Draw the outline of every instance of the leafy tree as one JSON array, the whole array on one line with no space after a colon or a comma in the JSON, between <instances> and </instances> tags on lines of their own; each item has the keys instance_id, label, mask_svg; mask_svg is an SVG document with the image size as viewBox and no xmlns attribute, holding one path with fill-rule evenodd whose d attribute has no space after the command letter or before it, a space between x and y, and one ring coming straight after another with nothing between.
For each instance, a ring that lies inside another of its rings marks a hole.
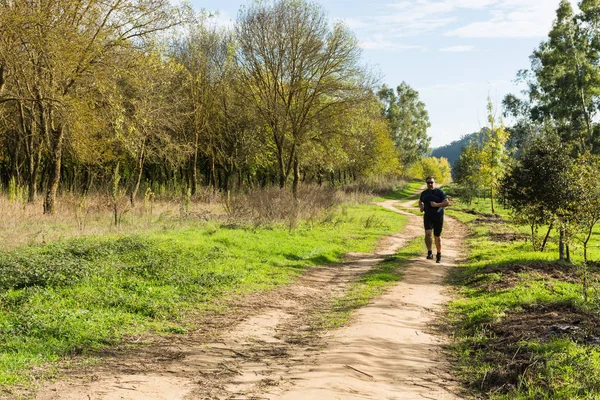
<instances>
[{"instance_id":1,"label":"leafy tree","mask_svg":"<svg viewBox=\"0 0 600 400\"><path fill-rule=\"evenodd\" d=\"M480 174L482 161L481 158L481 145L479 133L471 138L469 143L463 147L459 158L453 167L452 173L454 181L460 185L462 189L461 197L470 204L472 200L476 195L478 191L483 185Z\"/></svg>"},{"instance_id":2,"label":"leafy tree","mask_svg":"<svg viewBox=\"0 0 600 400\"><path fill-rule=\"evenodd\" d=\"M521 151L514 164L503 178L501 184L501 190L507 204L512 210L517 222L526 223L530 226L533 246L537 248L536 234L539 227L544 224L550 225L548 232L552 229L553 224L558 224L560 228L565 228L569 223L572 208L577 199L577 195L572 186L572 176L574 169L574 161L569 155L569 150L564 142L554 133L546 133L535 138ZM539 248L543 250L548 235ZM564 259L564 250L560 249L560 257Z\"/></svg>"},{"instance_id":3,"label":"leafy tree","mask_svg":"<svg viewBox=\"0 0 600 400\"><path fill-rule=\"evenodd\" d=\"M451 168L447 158L425 157L414 163L409 170L409 176L412 178L421 180L426 178L428 176L434 176L439 184L445 184L451 180Z\"/></svg>"},{"instance_id":4,"label":"leafy tree","mask_svg":"<svg viewBox=\"0 0 600 400\"><path fill-rule=\"evenodd\" d=\"M317 128L319 121L334 110L337 116L344 112L348 104L359 103L368 98L369 92L364 73L358 63L360 51L356 37L339 22L330 29L325 14L319 6L302 0L280 0L273 3L257 3L240 12L236 30L239 44L238 61L242 78L247 87L248 100L256 107L275 144L280 188L284 187L289 174L293 171L293 193L296 194L300 175L300 168L308 142L321 132Z\"/></svg>"},{"instance_id":5,"label":"leafy tree","mask_svg":"<svg viewBox=\"0 0 600 400\"><path fill-rule=\"evenodd\" d=\"M527 101L523 100L512 94L507 94L502 101L503 116L513 118L516 122L511 126L506 128L509 136L507 143L507 148L515 152L527 144L528 140L534 137L540 130L539 122L533 120L531 114L531 104Z\"/></svg>"},{"instance_id":6,"label":"leafy tree","mask_svg":"<svg viewBox=\"0 0 600 400\"><path fill-rule=\"evenodd\" d=\"M492 212L495 212L495 199L500 181L506 169L509 160L506 145L509 135L502 123L497 121L492 102L488 99L487 109L488 113L488 125L477 134L472 137L470 143L462 149L461 155L453 170L455 181L464 187L466 197L470 200L479 189L489 189Z\"/></svg>"},{"instance_id":7,"label":"leafy tree","mask_svg":"<svg viewBox=\"0 0 600 400\"><path fill-rule=\"evenodd\" d=\"M575 15L569 0L562 0L556 14L556 19L549 34L549 39L541 44L531 57L532 65L529 74L529 93L532 103L533 118L538 120L551 119L563 140L576 143L579 153L587 150L598 152L598 139L592 126L600 106L600 70L599 65L600 57L598 35L597 1L582 1L582 14Z\"/></svg>"},{"instance_id":8,"label":"leafy tree","mask_svg":"<svg viewBox=\"0 0 600 400\"><path fill-rule=\"evenodd\" d=\"M37 2L0 2L0 14L6 25L2 25L2 34L7 36L0 51L0 63L3 71L11 71L1 79L6 81L0 103L21 101L27 104L30 110L36 110L39 133L43 139L37 143L45 143L45 158L48 165L48 181L44 203L44 213L53 213L60 178L64 147L69 136L83 133L73 131L73 122L80 110L81 98L79 94L93 85L98 71L109 68L122 48L133 48L146 37L176 24L179 16L167 0L137 0L125 2L118 0L56 0L43 7ZM23 55L17 61L11 57L16 53Z\"/></svg>"},{"instance_id":9,"label":"leafy tree","mask_svg":"<svg viewBox=\"0 0 600 400\"><path fill-rule=\"evenodd\" d=\"M483 138L480 159L480 170L481 178L485 187L489 188L490 192L491 210L495 214L495 206L494 201L497 188L502 177L505 171L508 159L506 145L508 138L508 133L504 128L503 124L496 121L492 102L488 98L488 103L487 107L488 113L488 126L482 130Z\"/></svg>"},{"instance_id":10,"label":"leafy tree","mask_svg":"<svg viewBox=\"0 0 600 400\"><path fill-rule=\"evenodd\" d=\"M575 199L571 208L571 222L573 226L573 233L574 237L579 239L583 246L584 263L588 261L588 257L587 250L594 228L600 220L600 208L597 204L600 194L600 157L586 152L578 157L576 161L573 165L573 172L571 178L573 182L571 189L574 193Z\"/></svg>"},{"instance_id":11,"label":"leafy tree","mask_svg":"<svg viewBox=\"0 0 600 400\"><path fill-rule=\"evenodd\" d=\"M400 165L395 150L394 144L390 138L388 123L380 116L378 100L373 97L370 103L356 107L350 118L345 117L340 119L343 123L339 128L338 135L340 146L345 155L346 162L341 166L353 174L355 178L388 177L397 176L400 172Z\"/></svg>"},{"instance_id":12,"label":"leafy tree","mask_svg":"<svg viewBox=\"0 0 600 400\"><path fill-rule=\"evenodd\" d=\"M406 168L418 160L429 151L429 146L431 138L427 135L427 130L431 125L429 121L428 113L423 102L419 100L419 96L418 92L409 86L406 82L402 82L396 89L396 91L384 85L379 91L378 95L383 104L382 112L390 124L393 140L400 157L401 164Z\"/></svg>"}]
</instances>

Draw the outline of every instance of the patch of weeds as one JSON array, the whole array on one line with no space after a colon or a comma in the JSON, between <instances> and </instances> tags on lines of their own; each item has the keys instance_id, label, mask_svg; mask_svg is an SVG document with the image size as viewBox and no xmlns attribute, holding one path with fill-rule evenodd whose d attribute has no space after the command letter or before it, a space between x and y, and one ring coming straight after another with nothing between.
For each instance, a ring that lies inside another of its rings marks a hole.
<instances>
[{"instance_id":1,"label":"patch of weeds","mask_svg":"<svg viewBox=\"0 0 600 400\"><path fill-rule=\"evenodd\" d=\"M465 365L469 377L468 385L475 391L486 393L492 398L550 398L554 399L591 398L580 395L600 394L600 376L598 372L600 357L600 319L595 315L565 304L557 303L529 306L520 311L510 312L500 321L488 325L470 340L461 345ZM466 365L479 365L479 370Z\"/></svg>"},{"instance_id":2,"label":"patch of weeds","mask_svg":"<svg viewBox=\"0 0 600 400\"><path fill-rule=\"evenodd\" d=\"M532 261L528 262L516 263L511 263L499 265L489 265L465 276L460 283L464 285L481 288L487 291L505 290L517 286L524 280L530 280L545 281L556 280L562 282L576 283L580 282L580 272L576 267L571 264L560 262L553 262Z\"/></svg>"},{"instance_id":3,"label":"patch of weeds","mask_svg":"<svg viewBox=\"0 0 600 400\"><path fill-rule=\"evenodd\" d=\"M554 261L555 254L535 252L525 242L520 228L501 221L494 215L482 215L482 210L451 210L451 212L467 223L470 229L468 261L453 272L451 282L460 288L461 298L452 302L449 307L455 341L451 348L456 361L457 373L475 396L494 399L600 399L600 317L592 301L584 296L582 270L575 265ZM600 270L593 266L584 270L592 283L600 277Z\"/></svg>"}]
</instances>

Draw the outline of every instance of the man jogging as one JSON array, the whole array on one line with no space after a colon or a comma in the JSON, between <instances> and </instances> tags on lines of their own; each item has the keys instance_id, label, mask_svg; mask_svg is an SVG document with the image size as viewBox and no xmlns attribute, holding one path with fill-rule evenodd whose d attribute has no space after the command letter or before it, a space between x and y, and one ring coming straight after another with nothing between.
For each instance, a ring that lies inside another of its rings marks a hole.
<instances>
[{"instance_id":1,"label":"man jogging","mask_svg":"<svg viewBox=\"0 0 600 400\"><path fill-rule=\"evenodd\" d=\"M437 252L436 259L436 263L441 263L441 234L443 226L444 208L450 204L447 196L443 190L435 187L435 179L431 176L426 178L427 189L422 192L420 196L419 205L420 211L424 213L425 242L428 250L427 259L433 259L432 246L433 242L432 237L432 232L435 239L435 244Z\"/></svg>"}]
</instances>

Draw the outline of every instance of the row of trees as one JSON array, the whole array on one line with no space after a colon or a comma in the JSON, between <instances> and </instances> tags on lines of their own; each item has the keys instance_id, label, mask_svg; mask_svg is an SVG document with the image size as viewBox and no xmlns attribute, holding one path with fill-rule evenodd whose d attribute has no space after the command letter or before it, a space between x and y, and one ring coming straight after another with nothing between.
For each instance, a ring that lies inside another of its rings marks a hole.
<instances>
[{"instance_id":1,"label":"row of trees","mask_svg":"<svg viewBox=\"0 0 600 400\"><path fill-rule=\"evenodd\" d=\"M583 245L585 261L587 258L587 248L594 227L600 219L600 213L596 204L600 194L600 125L597 118L600 105L600 4L595 0L581 0L577 14L568 0L562 0L548 38L531 55L531 69L518 72L518 78L527 84L525 99L509 94L503 101L505 115L515 119L516 123L506 130L491 118L481 137L465 147L455 170L458 181L466 186L487 188L494 195L494 191L499 190L507 205L512 209L516 220L530 226L533 246L543 251L550 232L556 228L560 238L559 250L561 259L570 259L569 246L577 240ZM542 226L549 226L544 238L537 240L537 231ZM487 158L487 163L472 162Z\"/></svg>"},{"instance_id":2,"label":"row of trees","mask_svg":"<svg viewBox=\"0 0 600 400\"><path fill-rule=\"evenodd\" d=\"M132 206L143 182L173 183L195 194L200 183L227 191L234 185L240 187L277 183L282 188L289 184L295 194L300 180L317 181L396 175L428 150L428 115L416 92L404 82L394 91L386 87L378 88L372 74L361 65L361 52L355 37L341 22L330 25L323 10L316 4L292 0L258 3L241 9L235 27L230 30L212 25L207 17L194 15L190 9L170 5L169 0L0 0L0 183L26 186L30 203L43 191L45 213L53 213L59 184L63 190L89 191L93 185L111 187L106 183L118 181L127 187Z\"/></svg>"}]
</instances>

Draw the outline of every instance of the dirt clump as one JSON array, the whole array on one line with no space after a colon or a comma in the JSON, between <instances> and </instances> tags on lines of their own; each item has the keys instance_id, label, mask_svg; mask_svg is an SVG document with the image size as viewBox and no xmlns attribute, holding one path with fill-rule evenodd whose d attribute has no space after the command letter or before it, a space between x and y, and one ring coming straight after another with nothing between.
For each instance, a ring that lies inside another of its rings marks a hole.
<instances>
[{"instance_id":1,"label":"dirt clump","mask_svg":"<svg viewBox=\"0 0 600 400\"><path fill-rule=\"evenodd\" d=\"M488 236L490 241L506 243L511 242L519 241L519 242L527 240L527 235L511 232L491 232Z\"/></svg>"},{"instance_id":2,"label":"dirt clump","mask_svg":"<svg viewBox=\"0 0 600 400\"><path fill-rule=\"evenodd\" d=\"M525 281L545 281L551 290L554 281L573 283L577 283L581 282L581 270L574 265L558 262L530 262L528 263L514 263L499 265L491 265L483 268L475 274L468 277L464 278L463 283L469 286L478 287L486 291L494 291L510 289L517 286Z\"/></svg>"},{"instance_id":3,"label":"dirt clump","mask_svg":"<svg viewBox=\"0 0 600 400\"><path fill-rule=\"evenodd\" d=\"M530 305L519 312L514 312L507 315L499 321L486 326L484 335L488 339L472 344L473 351L484 350L481 354L486 354L482 361L497 366L484 375L468 383L471 388L486 393L510 393L523 381L530 381L536 379L537 374L545 362L538 353L523 343L546 343L557 338L564 338L584 345L595 346L600 346L600 317L596 314L585 311L568 304L554 303Z\"/></svg>"}]
</instances>

